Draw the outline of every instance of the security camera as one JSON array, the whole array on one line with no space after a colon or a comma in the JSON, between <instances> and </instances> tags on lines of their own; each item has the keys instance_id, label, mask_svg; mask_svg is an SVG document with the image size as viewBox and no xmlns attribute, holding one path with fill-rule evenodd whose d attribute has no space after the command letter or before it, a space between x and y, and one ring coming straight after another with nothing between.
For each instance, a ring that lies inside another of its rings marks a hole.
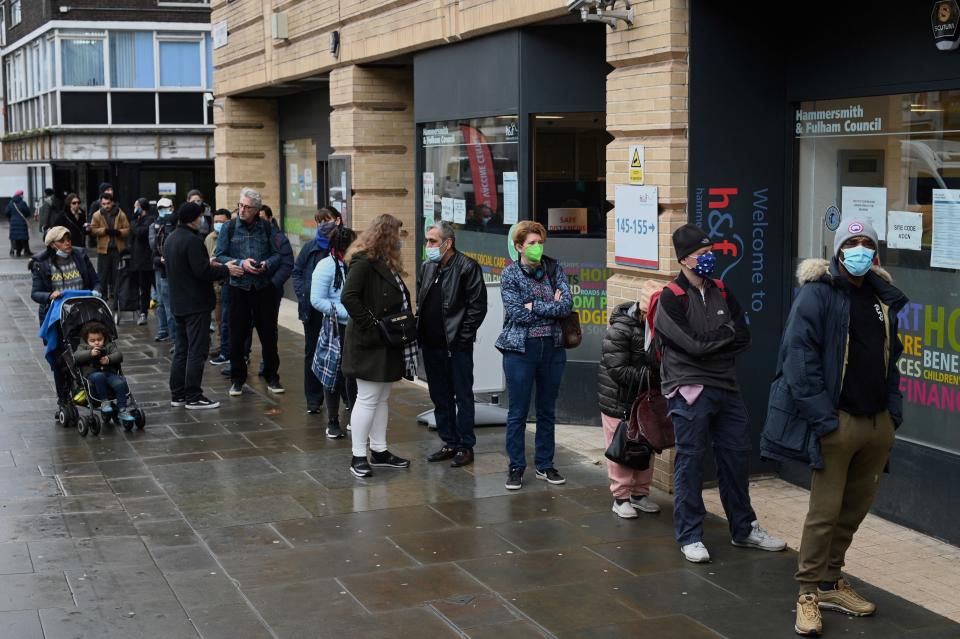
<instances>
[{"instance_id":1,"label":"security camera","mask_svg":"<svg viewBox=\"0 0 960 639\"><path fill-rule=\"evenodd\" d=\"M594 0L567 0L567 10L570 12L580 11L582 7L583 8L588 8L594 4Z\"/></svg>"},{"instance_id":2,"label":"security camera","mask_svg":"<svg viewBox=\"0 0 960 639\"><path fill-rule=\"evenodd\" d=\"M203 94L204 104L208 107L214 103L215 99L214 95L210 92L206 92Z\"/></svg>"},{"instance_id":3,"label":"security camera","mask_svg":"<svg viewBox=\"0 0 960 639\"><path fill-rule=\"evenodd\" d=\"M634 12L631 6L631 0L623 0L626 10L619 10L615 9L618 0L567 0L567 7L570 12L579 11L583 22L594 22L606 24L616 30L621 19L629 25L632 25L634 20Z\"/></svg>"}]
</instances>

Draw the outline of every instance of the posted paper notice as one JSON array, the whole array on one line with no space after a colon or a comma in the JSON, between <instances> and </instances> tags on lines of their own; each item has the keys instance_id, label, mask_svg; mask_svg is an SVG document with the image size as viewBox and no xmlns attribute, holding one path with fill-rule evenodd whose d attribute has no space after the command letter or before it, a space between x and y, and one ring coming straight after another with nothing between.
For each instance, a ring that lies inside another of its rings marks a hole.
<instances>
[{"instance_id":1,"label":"posted paper notice","mask_svg":"<svg viewBox=\"0 0 960 639\"><path fill-rule=\"evenodd\" d=\"M960 190L952 189L933 189L933 208L931 262L931 267L954 269L960 269Z\"/></svg>"},{"instance_id":2,"label":"posted paper notice","mask_svg":"<svg viewBox=\"0 0 960 639\"><path fill-rule=\"evenodd\" d=\"M890 211L888 215L888 230L887 243L889 248L907 250L920 250L922 233L922 214L905 211Z\"/></svg>"},{"instance_id":3,"label":"posted paper notice","mask_svg":"<svg viewBox=\"0 0 960 639\"><path fill-rule=\"evenodd\" d=\"M424 217L427 225L433 224L435 215L434 188L435 190L434 175L432 172L425 172L422 176L422 186L423 207Z\"/></svg>"},{"instance_id":4,"label":"posted paper notice","mask_svg":"<svg viewBox=\"0 0 960 639\"><path fill-rule=\"evenodd\" d=\"M441 220L452 222L454 217L454 198L443 197L441 200Z\"/></svg>"},{"instance_id":5,"label":"posted paper notice","mask_svg":"<svg viewBox=\"0 0 960 639\"><path fill-rule=\"evenodd\" d=\"M453 220L455 224L466 224L466 199L453 199Z\"/></svg>"},{"instance_id":6,"label":"posted paper notice","mask_svg":"<svg viewBox=\"0 0 960 639\"><path fill-rule=\"evenodd\" d=\"M518 203L518 172L503 172L503 188L504 224L511 225L518 223L518 214L519 210Z\"/></svg>"},{"instance_id":7,"label":"posted paper notice","mask_svg":"<svg viewBox=\"0 0 960 639\"><path fill-rule=\"evenodd\" d=\"M887 189L882 187L848 187L844 186L842 190L841 219L844 224L855 220L869 223L877 232L879 240L886 241L887 229L886 221L887 203Z\"/></svg>"}]
</instances>

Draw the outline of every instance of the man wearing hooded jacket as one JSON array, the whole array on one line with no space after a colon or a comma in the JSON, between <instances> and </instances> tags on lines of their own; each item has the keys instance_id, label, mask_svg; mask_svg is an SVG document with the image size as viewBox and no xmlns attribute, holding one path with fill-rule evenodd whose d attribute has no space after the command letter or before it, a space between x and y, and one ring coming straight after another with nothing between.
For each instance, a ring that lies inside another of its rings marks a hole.
<instances>
[{"instance_id":1,"label":"man wearing hooded jacket","mask_svg":"<svg viewBox=\"0 0 960 639\"><path fill-rule=\"evenodd\" d=\"M832 260L807 259L798 268L799 289L785 328L779 352L777 372L770 392L768 414L761 441L761 454L768 459L808 461L812 469L809 505L802 536L796 578L801 588L796 610L795 632L804 635L819 635L822 631L820 608L837 610L856 617L874 614L876 606L855 592L841 575L845 554L856 531L871 506L894 441L894 434L902 419L902 400L897 363L903 349L898 333L898 313L909 301L892 283L891 276L874 262L879 243L876 231L866 221L845 221L835 236Z\"/></svg>"}]
</instances>

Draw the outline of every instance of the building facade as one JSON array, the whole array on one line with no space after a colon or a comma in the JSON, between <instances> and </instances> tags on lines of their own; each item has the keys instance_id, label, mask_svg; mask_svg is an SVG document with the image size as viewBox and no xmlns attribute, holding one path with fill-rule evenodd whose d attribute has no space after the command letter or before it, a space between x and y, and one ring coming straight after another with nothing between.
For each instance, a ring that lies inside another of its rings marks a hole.
<instances>
[{"instance_id":1,"label":"building facade","mask_svg":"<svg viewBox=\"0 0 960 639\"><path fill-rule=\"evenodd\" d=\"M63 3L52 0L1 0L4 38L0 54L5 104L3 156L4 167L25 173L27 196L35 203L49 186L59 194L76 191L86 203L97 197L99 183L111 182L125 209L139 196L155 199L166 194L182 201L189 189L197 187L213 196L212 45L209 31L210 3L206 0L114 0L110 2L82 0Z\"/></svg>"},{"instance_id":2,"label":"building facade","mask_svg":"<svg viewBox=\"0 0 960 639\"><path fill-rule=\"evenodd\" d=\"M716 240L722 275L748 310L754 346L741 360L740 376L756 444L764 420L779 340L793 296L795 264L832 248L834 220L865 210L887 229L880 255L913 302L900 324L908 351L902 363L905 418L877 504L878 513L956 543L958 533L947 517L959 507L960 445L957 440L960 280L951 247L960 245L953 221L953 91L960 88L960 53L938 50L930 24L934 3L911 3L872 16L869 30L850 34L833 6L819 0L810 6L810 20L772 30L754 3L717 6L704 0L632 1L632 26L584 24L563 0L291 0L213 1L217 173L218 199L232 202L244 184L260 188L268 202L279 203L285 229L295 244L311 237L314 208L327 202L343 208L352 226L361 228L378 213L393 212L411 231L403 252L411 274L419 263L423 226L432 219L451 219L458 227L459 248L477 258L492 283L512 258L508 230L516 220L537 219L551 229L546 251L565 262L586 339L570 357L557 411L560 422L597 423L596 366L608 309L638 297L645 281L664 281L677 273L670 234L687 220L699 224ZM657 237L627 219L635 204L617 203L619 188L638 182L637 163L645 186L656 186ZM807 482L808 470L754 457L752 470ZM655 482L671 488L670 452L657 461ZM499 368L497 353L478 348L477 360ZM625 259L643 242L645 259Z\"/></svg>"}]
</instances>

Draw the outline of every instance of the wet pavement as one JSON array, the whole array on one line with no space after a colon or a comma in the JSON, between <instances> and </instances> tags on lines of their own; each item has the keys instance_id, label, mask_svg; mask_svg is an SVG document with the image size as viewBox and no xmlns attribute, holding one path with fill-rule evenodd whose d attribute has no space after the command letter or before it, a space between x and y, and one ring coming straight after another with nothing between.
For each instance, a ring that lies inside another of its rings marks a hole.
<instances>
[{"instance_id":1,"label":"wet pavement","mask_svg":"<svg viewBox=\"0 0 960 639\"><path fill-rule=\"evenodd\" d=\"M146 431L128 433L109 427L97 438L54 425L54 394L37 336L36 307L29 299L29 281L0 278L0 623L0 636L11 639L180 638L460 637L509 639L531 637L792 637L795 555L732 548L724 521L708 519L705 540L715 561L699 566L684 562L673 540L668 499L657 496L665 512L625 522L611 513L604 469L567 450L558 450L557 465L569 482L563 487L548 486L528 473L524 489L513 495L504 489L503 429L485 429L479 433L476 464L464 470L424 461L437 446L436 436L415 424L415 415L429 406L425 392L410 384L395 385L388 436L393 452L414 460L410 470L377 469L372 479L358 480L348 473L349 442L325 439L323 416L306 416L299 371L302 337L281 329L282 372L287 394L274 400L256 377L243 398L227 397L227 381L208 365L205 383L209 396L224 402L220 410L191 412L167 406L168 344L154 344L146 327L121 326L126 375L148 418ZM947 638L960 636L959 625L865 584L862 593L877 601L881 613L867 620L825 613L827 636Z\"/></svg>"}]
</instances>

